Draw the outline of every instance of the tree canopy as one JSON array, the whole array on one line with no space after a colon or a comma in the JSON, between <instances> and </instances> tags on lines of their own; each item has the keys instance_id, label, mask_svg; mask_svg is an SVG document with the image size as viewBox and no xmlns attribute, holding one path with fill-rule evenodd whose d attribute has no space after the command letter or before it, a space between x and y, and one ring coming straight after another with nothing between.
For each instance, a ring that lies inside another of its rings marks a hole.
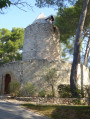
<instances>
[{"instance_id":1,"label":"tree canopy","mask_svg":"<svg viewBox=\"0 0 90 119\"><path fill-rule=\"evenodd\" d=\"M61 10L62 9L59 10L55 19L55 24L59 27L61 36L61 39L59 39L63 42L67 42L68 39L76 34L76 30L78 26L78 23L82 9L82 4L83 2L82 1L78 1L74 6L67 8L65 8ZM88 10L86 19L84 29L89 28L90 26L90 7L88 7ZM89 4L88 6L90 6L90 1Z\"/></svg>"},{"instance_id":2,"label":"tree canopy","mask_svg":"<svg viewBox=\"0 0 90 119\"><path fill-rule=\"evenodd\" d=\"M46 7L53 6L57 6L58 8L63 7L68 7L70 5L76 4L74 3L78 0L36 0L36 6L41 7Z\"/></svg>"},{"instance_id":3,"label":"tree canopy","mask_svg":"<svg viewBox=\"0 0 90 119\"><path fill-rule=\"evenodd\" d=\"M64 53L64 58L67 54L66 53L72 54L73 52L73 48L76 34L77 26L78 28L78 23L82 9L82 6L83 2L84 1L81 0L77 1L75 5L71 7L62 9L59 9L59 10L56 17L55 18L55 22L56 26L58 26L60 30L60 40L63 44L62 48L64 45L63 51L66 51L64 52L62 52L62 56L63 54ZM87 32L90 30L88 30L90 27L90 2L89 2L87 15L85 23L82 37L82 42L86 36L87 38L88 36Z\"/></svg>"},{"instance_id":4,"label":"tree canopy","mask_svg":"<svg viewBox=\"0 0 90 119\"><path fill-rule=\"evenodd\" d=\"M22 53L21 55L20 50L22 50L24 37L24 29L18 28L13 28L10 32L8 29L2 28L4 29L0 29L0 64L7 63L5 62L10 62L18 60L21 60L22 58Z\"/></svg>"},{"instance_id":5,"label":"tree canopy","mask_svg":"<svg viewBox=\"0 0 90 119\"><path fill-rule=\"evenodd\" d=\"M9 6L10 8L11 2L10 0L0 0L0 9L2 9L4 7L8 7Z\"/></svg>"}]
</instances>

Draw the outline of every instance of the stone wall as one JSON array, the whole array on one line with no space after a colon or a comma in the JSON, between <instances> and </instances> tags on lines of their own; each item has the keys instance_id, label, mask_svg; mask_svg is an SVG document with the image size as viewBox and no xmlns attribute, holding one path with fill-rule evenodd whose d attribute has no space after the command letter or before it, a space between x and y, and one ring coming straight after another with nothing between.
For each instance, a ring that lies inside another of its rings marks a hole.
<instances>
[{"instance_id":1,"label":"stone wall","mask_svg":"<svg viewBox=\"0 0 90 119\"><path fill-rule=\"evenodd\" d=\"M47 23L41 23L39 24L35 23L25 28L24 37L23 52L23 61L33 59L40 59L55 60L60 60L60 42L59 44L60 37L58 29L51 24Z\"/></svg>"},{"instance_id":2,"label":"stone wall","mask_svg":"<svg viewBox=\"0 0 90 119\"><path fill-rule=\"evenodd\" d=\"M67 62L50 61L46 60L30 60L29 62L25 62L23 63L23 67L25 67L25 69L23 71L23 79L24 83L28 81L29 81L34 84L38 91L38 92L44 89L49 93L51 92L51 87L47 81L46 82L45 78L47 75L49 71L49 70L54 69L52 68L56 69L56 73L57 75L55 79L55 84L54 82L55 87L54 87L57 93L57 86L60 84L70 84L70 70L71 64Z\"/></svg>"},{"instance_id":3,"label":"stone wall","mask_svg":"<svg viewBox=\"0 0 90 119\"><path fill-rule=\"evenodd\" d=\"M88 105L89 103L89 102L88 98L53 98L39 97L16 97L17 100L22 101L30 102L30 103L44 105L49 105L47 104L52 105Z\"/></svg>"},{"instance_id":4,"label":"stone wall","mask_svg":"<svg viewBox=\"0 0 90 119\"><path fill-rule=\"evenodd\" d=\"M57 91L58 93L57 89L58 85L63 84L67 85L70 84L70 77L71 67L71 63L63 61L59 62L60 61L56 61L40 60L31 60L27 61L23 61L10 63L4 65L0 67L0 90L1 90L0 92L3 92L5 83L4 85L5 76L6 74L10 74L11 78L11 82L12 81L16 80L22 83L23 84L25 84L27 82L31 82L35 86L37 90L36 93L37 93L42 90L45 89L49 94L51 90L51 87L47 81L45 79L46 75L47 77L48 71L49 71L54 68L56 72L56 78L54 79L55 81L54 83L55 93L56 91L55 95L58 96ZM89 71L87 67L83 66L83 85L85 85L85 86L89 84L89 75L88 77ZM80 89L81 87L81 83L82 85L81 78L81 69L79 64L78 66L78 70L79 68L78 75L78 83Z\"/></svg>"}]
</instances>

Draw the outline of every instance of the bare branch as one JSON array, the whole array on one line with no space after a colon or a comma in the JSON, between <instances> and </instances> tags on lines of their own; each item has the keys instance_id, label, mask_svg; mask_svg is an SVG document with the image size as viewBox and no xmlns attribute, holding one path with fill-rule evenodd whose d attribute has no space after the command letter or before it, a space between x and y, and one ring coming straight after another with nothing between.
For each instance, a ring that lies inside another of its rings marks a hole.
<instances>
[{"instance_id":1,"label":"bare branch","mask_svg":"<svg viewBox=\"0 0 90 119\"><path fill-rule=\"evenodd\" d=\"M14 6L15 6L19 9L25 12L27 12L26 8L27 9L28 9L33 11L33 7L32 7L30 3L29 5L29 3L22 0L11 0L10 5L10 6L7 5L7 6L0 9L0 14L5 14L4 9L6 9L11 6L11 5Z\"/></svg>"},{"instance_id":2,"label":"bare branch","mask_svg":"<svg viewBox=\"0 0 90 119\"><path fill-rule=\"evenodd\" d=\"M30 4L26 2L21 0L17 0L16 2L11 2L11 5L13 5L22 10L26 12L28 11L23 8L27 7L32 10L33 10L31 5Z\"/></svg>"}]
</instances>

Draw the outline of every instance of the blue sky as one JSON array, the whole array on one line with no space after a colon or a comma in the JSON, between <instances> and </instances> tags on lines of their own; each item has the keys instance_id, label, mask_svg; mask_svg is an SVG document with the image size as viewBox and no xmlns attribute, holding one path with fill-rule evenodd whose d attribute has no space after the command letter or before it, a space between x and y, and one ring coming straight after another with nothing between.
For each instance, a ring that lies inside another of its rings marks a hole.
<instances>
[{"instance_id":1,"label":"blue sky","mask_svg":"<svg viewBox=\"0 0 90 119\"><path fill-rule=\"evenodd\" d=\"M12 6L5 11L7 13L3 14L0 14L0 29L5 28L10 30L14 27L26 28L24 27L26 27L34 21L40 13L44 13L46 17L47 16L52 15L50 14L56 15L57 11L58 10L54 10L56 9L52 7L53 8L49 7L51 8L39 8L34 5L35 4L35 0L23 0L26 1L32 5L32 9L30 9L24 8L28 11L26 12L25 12L19 9L14 6Z\"/></svg>"}]
</instances>

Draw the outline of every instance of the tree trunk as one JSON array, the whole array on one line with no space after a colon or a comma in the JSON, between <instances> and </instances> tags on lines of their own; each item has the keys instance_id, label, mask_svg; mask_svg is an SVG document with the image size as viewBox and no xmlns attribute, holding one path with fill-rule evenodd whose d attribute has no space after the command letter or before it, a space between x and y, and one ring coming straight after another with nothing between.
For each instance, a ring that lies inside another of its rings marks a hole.
<instances>
[{"instance_id":1,"label":"tree trunk","mask_svg":"<svg viewBox=\"0 0 90 119\"><path fill-rule=\"evenodd\" d=\"M73 97L77 97L78 95L77 91L76 91L78 87L77 82L77 70L79 61L80 47L81 41L81 37L83 29L83 28L85 21L87 10L88 5L89 1L90 0L84 0L83 3L83 7L79 22L79 24L77 30L75 42L74 47L73 61L71 70L70 83L72 95Z\"/></svg>"},{"instance_id":2,"label":"tree trunk","mask_svg":"<svg viewBox=\"0 0 90 119\"><path fill-rule=\"evenodd\" d=\"M52 96L54 97L55 96L54 85L51 84L52 92Z\"/></svg>"},{"instance_id":3,"label":"tree trunk","mask_svg":"<svg viewBox=\"0 0 90 119\"><path fill-rule=\"evenodd\" d=\"M87 66L87 63L90 50L90 35L89 37L86 49L84 60L84 65Z\"/></svg>"}]
</instances>

